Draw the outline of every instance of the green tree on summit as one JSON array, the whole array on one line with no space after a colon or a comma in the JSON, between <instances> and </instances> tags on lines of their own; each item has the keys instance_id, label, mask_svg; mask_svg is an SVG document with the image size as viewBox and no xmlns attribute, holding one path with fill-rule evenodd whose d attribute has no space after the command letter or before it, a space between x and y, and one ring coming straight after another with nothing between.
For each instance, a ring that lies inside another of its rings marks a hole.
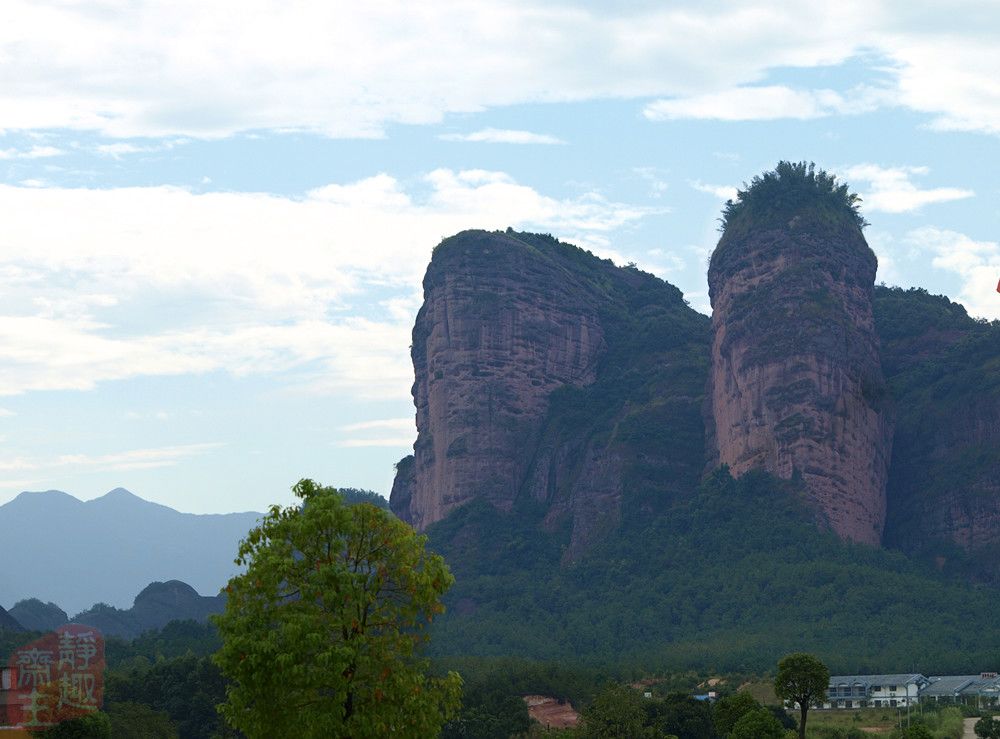
<instances>
[{"instance_id":1,"label":"green tree on summit","mask_svg":"<svg viewBox=\"0 0 1000 739\"><path fill-rule=\"evenodd\" d=\"M232 683L220 711L231 725L252 737L425 737L439 734L442 724L459 708L461 680L455 672L439 678L427 675L428 663L416 654L432 618L444 610L439 600L454 580L441 557L424 551L425 538L384 510L367 503L347 505L335 490L304 479L293 488L303 506L273 507L241 544L236 562L247 571L229 581L226 612L214 618L224 643L214 659Z\"/></svg>"}]
</instances>

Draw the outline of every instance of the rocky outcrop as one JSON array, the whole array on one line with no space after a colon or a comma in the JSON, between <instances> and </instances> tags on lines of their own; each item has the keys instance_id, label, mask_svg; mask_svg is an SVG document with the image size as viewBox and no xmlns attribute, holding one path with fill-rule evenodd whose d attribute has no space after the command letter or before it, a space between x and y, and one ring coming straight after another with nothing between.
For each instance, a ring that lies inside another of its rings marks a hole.
<instances>
[{"instance_id":1,"label":"rocky outcrop","mask_svg":"<svg viewBox=\"0 0 1000 739\"><path fill-rule=\"evenodd\" d=\"M735 477L758 467L786 479L800 479L821 520L843 538L875 545L881 542L886 510L885 489L891 448L892 426L871 309L876 260L851 212L832 213L804 198L791 207L760 217L748 212L729 222L712 257L709 274L713 335L708 414L715 462L728 465Z\"/></svg>"},{"instance_id":2,"label":"rocky outcrop","mask_svg":"<svg viewBox=\"0 0 1000 739\"><path fill-rule=\"evenodd\" d=\"M509 235L467 231L438 246L424 279L425 300L414 326L412 355L415 371L414 396L419 434L414 450L415 482L404 517L420 529L442 518L451 510L475 497L487 500L502 510L510 510L530 457L530 445L546 413L550 392L565 385L587 385L595 379L597 361L605 347L595 294L557 259L547 258L534 247ZM397 493L396 511L402 509Z\"/></svg>"},{"instance_id":3,"label":"rocky outcrop","mask_svg":"<svg viewBox=\"0 0 1000 739\"><path fill-rule=\"evenodd\" d=\"M650 479L661 477L666 465L676 466L678 484L695 485L704 445L699 413L707 348L707 320L689 308L676 288L634 268L621 268L572 246L535 234L468 231L444 241L436 248L424 280L424 301L413 330L414 396L418 434L413 456L399 462L390 500L393 512L422 530L471 500L485 500L501 511L510 511L519 499L545 509L543 525L552 530L571 520L570 558L619 520L626 485L639 499ZM636 405L635 400L662 392L660 402ZM680 443L657 443L674 435ZM659 484L660 494L673 486Z\"/></svg>"}]
</instances>

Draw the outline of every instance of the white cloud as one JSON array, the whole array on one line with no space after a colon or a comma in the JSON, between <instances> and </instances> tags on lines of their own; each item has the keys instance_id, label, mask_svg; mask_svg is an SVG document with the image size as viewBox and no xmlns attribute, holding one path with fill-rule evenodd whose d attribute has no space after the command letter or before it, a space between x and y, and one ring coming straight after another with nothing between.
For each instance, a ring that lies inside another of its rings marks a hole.
<instances>
[{"instance_id":1,"label":"white cloud","mask_svg":"<svg viewBox=\"0 0 1000 739\"><path fill-rule=\"evenodd\" d=\"M863 197L863 208L865 212L877 212L900 213L917 210L925 205L962 199L974 196L974 191L960 188L948 187L920 189L910 181L911 176L928 174L929 170L925 167L883 167L872 164L859 164L843 170L843 176ZM867 187L856 184L860 182L867 183Z\"/></svg>"},{"instance_id":2,"label":"white cloud","mask_svg":"<svg viewBox=\"0 0 1000 739\"><path fill-rule=\"evenodd\" d=\"M811 91L807 90L795 90L782 86L736 88L676 99L657 100L647 105L643 112L646 118L655 121L682 119L712 119L728 121L768 120L783 118L810 119L825 116L837 111L845 105L840 95L830 90Z\"/></svg>"},{"instance_id":3,"label":"white cloud","mask_svg":"<svg viewBox=\"0 0 1000 739\"><path fill-rule=\"evenodd\" d=\"M468 228L502 229L511 226L549 231L608 256L614 254L602 246L609 233L654 211L609 201L594 192L570 200L548 197L500 172L436 170L426 175L415 197L389 174L323 187L297 199L253 193L194 193L170 187L110 189L106 190L0 187L0 355L0 396L35 390L88 389L101 382L147 375L176 375L222 370L235 374L288 373L283 384L316 393L348 391L364 397L407 397L412 375L407 349L419 297L419 284L433 246L444 237ZM161 305L181 306L165 313ZM372 302L373 289L384 294Z\"/></svg>"},{"instance_id":4,"label":"white cloud","mask_svg":"<svg viewBox=\"0 0 1000 739\"><path fill-rule=\"evenodd\" d=\"M995 5L987 3L981 6L984 16L977 22L977 14L972 7L959 12L968 19L968 27L937 34L927 33L895 35L887 45L897 65L896 70L899 102L912 109L933 114L932 127L943 130L975 131L1000 135L1000 84L996 72L1000 67L1000 49L995 42L998 24Z\"/></svg>"},{"instance_id":5,"label":"white cloud","mask_svg":"<svg viewBox=\"0 0 1000 739\"><path fill-rule=\"evenodd\" d=\"M351 432L375 430L381 431L388 430L400 432L416 432L415 419L411 417L372 420L345 425L340 427L341 431L350 433Z\"/></svg>"},{"instance_id":6,"label":"white cloud","mask_svg":"<svg viewBox=\"0 0 1000 739\"><path fill-rule=\"evenodd\" d=\"M770 68L838 64L863 49L892 54L893 3L819 2L728 4L622 5L539 4L530 0L470 0L417 4L396 0L357 4L297 2L293 12L276 0L248 4L236 0L118 3L97 5L45 0L7 0L0 36L5 61L0 67L0 128L15 130L65 128L96 130L117 137L188 134L207 138L254 130L307 130L335 136L380 136L388 123L434 124L450 113L464 113L513 104L621 98L675 97L757 83Z\"/></svg>"},{"instance_id":7,"label":"white cloud","mask_svg":"<svg viewBox=\"0 0 1000 739\"><path fill-rule=\"evenodd\" d=\"M972 315L992 319L1000 319L1000 296L997 292L997 281L1000 274L1000 243L991 241L976 241L961 233L932 227L925 227L908 232L906 239L910 244L933 254L932 263L934 267L954 273L961 279L962 285L958 299Z\"/></svg>"},{"instance_id":8,"label":"white cloud","mask_svg":"<svg viewBox=\"0 0 1000 739\"><path fill-rule=\"evenodd\" d=\"M736 198L738 188L734 186L708 184L697 180L689 183L694 190L712 195L720 200L726 201Z\"/></svg>"},{"instance_id":9,"label":"white cloud","mask_svg":"<svg viewBox=\"0 0 1000 739\"><path fill-rule=\"evenodd\" d=\"M818 117L898 104L931 115L935 128L1000 133L1000 51L995 42L998 23L993 0L966 0L956 9L893 0L718 3L614 4L537 3L530 0L465 0L417 4L394 0L372 3L296 2L293 12L277 0L247 4L236 0L116 3L69 3L58 0L7 0L0 35L0 130L91 129L116 137L185 135L212 137L263 130L306 130L334 136L382 136L387 123L439 123L446 114L477 112L496 106L603 99L669 98L647 108L653 117L706 117L733 120ZM861 58L881 60L887 90L812 90L762 84L770 70L834 65Z\"/></svg>"},{"instance_id":10,"label":"white cloud","mask_svg":"<svg viewBox=\"0 0 1000 739\"><path fill-rule=\"evenodd\" d=\"M340 426L340 431L349 435L349 438L338 440L334 445L345 448L382 447L406 448L412 446L417 433L414 416L403 418L379 419Z\"/></svg>"},{"instance_id":11,"label":"white cloud","mask_svg":"<svg viewBox=\"0 0 1000 739\"><path fill-rule=\"evenodd\" d=\"M442 134L438 138L448 141L517 144L531 144L554 145L566 144L566 142L554 136L521 130L488 128L466 134Z\"/></svg>"},{"instance_id":12,"label":"white cloud","mask_svg":"<svg viewBox=\"0 0 1000 739\"><path fill-rule=\"evenodd\" d=\"M52 157L66 154L63 150L50 146L43 146L37 145L27 149L16 149L12 148L4 149L0 149L0 160L25 159L35 159Z\"/></svg>"}]
</instances>

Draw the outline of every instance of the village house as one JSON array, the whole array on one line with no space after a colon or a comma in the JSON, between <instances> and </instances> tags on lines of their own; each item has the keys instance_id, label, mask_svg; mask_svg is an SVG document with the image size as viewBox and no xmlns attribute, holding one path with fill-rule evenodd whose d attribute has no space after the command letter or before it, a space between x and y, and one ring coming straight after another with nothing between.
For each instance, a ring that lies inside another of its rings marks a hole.
<instances>
[{"instance_id":1,"label":"village house","mask_svg":"<svg viewBox=\"0 0 1000 739\"><path fill-rule=\"evenodd\" d=\"M905 708L926 701L972 704L982 706L1000 704L1000 676L994 672L983 672L978 675L936 676L925 677L921 674L853 675L835 675L830 677L826 700L819 707L826 709L853 709L871 707Z\"/></svg>"},{"instance_id":2,"label":"village house","mask_svg":"<svg viewBox=\"0 0 1000 739\"><path fill-rule=\"evenodd\" d=\"M842 675L830 676L827 698L822 707L827 708L900 707L915 705L920 701L920 691L930 684L930 679L920 674L888 674L884 675Z\"/></svg>"}]
</instances>

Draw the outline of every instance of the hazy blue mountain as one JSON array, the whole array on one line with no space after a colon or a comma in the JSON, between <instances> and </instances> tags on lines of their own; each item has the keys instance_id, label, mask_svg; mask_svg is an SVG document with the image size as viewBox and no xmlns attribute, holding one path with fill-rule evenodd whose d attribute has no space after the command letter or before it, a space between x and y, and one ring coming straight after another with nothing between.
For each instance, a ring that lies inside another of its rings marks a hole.
<instances>
[{"instance_id":1,"label":"hazy blue mountain","mask_svg":"<svg viewBox=\"0 0 1000 739\"><path fill-rule=\"evenodd\" d=\"M105 636L114 636L133 638L149 630L163 628L168 622L192 620L204 623L210 614L222 612L225 606L225 599L222 595L210 596L199 595L192 587L181 581L173 580L166 582L153 582L135 597L133 606L129 609L119 609L101 602L74 616L72 622L93 626L101 630Z\"/></svg>"},{"instance_id":2,"label":"hazy blue mountain","mask_svg":"<svg viewBox=\"0 0 1000 739\"><path fill-rule=\"evenodd\" d=\"M25 628L32 631L51 631L64 624L69 623L69 615L55 603L44 603L36 598L32 598L17 602L8 612Z\"/></svg>"},{"instance_id":3,"label":"hazy blue mountain","mask_svg":"<svg viewBox=\"0 0 1000 739\"><path fill-rule=\"evenodd\" d=\"M0 604L11 605L28 597L56 603L69 613L77 613L99 601L120 608L129 608L136 593L155 581L183 580L200 593L215 596L237 569L233 561L240 541L262 515L254 512L206 515L186 514L142 499L119 487L99 498L83 502L61 491L25 492L0 508L0 540L4 545L4 565L0 570Z\"/></svg>"},{"instance_id":4,"label":"hazy blue mountain","mask_svg":"<svg viewBox=\"0 0 1000 739\"><path fill-rule=\"evenodd\" d=\"M0 631L23 631L24 627L4 609L0 606Z\"/></svg>"}]
</instances>

